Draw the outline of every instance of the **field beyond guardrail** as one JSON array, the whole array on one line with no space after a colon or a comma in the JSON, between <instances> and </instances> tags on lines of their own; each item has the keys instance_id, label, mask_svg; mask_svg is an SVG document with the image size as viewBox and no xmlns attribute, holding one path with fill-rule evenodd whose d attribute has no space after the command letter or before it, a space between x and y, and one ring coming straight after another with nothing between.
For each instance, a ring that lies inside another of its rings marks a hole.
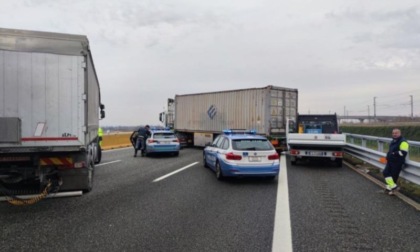
<instances>
[{"instance_id":1,"label":"field beyond guardrail","mask_svg":"<svg viewBox=\"0 0 420 252\"><path fill-rule=\"evenodd\" d=\"M102 148L104 150L114 149L119 148L128 147L132 146L132 145L130 141L130 136L133 132L111 132L113 133L105 134L103 135Z\"/></svg>"}]
</instances>

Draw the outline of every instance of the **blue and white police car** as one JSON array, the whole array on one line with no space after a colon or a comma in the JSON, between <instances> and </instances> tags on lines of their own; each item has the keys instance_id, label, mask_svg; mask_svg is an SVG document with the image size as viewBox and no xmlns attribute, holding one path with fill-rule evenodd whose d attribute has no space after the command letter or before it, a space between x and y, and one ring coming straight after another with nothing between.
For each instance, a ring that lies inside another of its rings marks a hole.
<instances>
[{"instance_id":1,"label":"blue and white police car","mask_svg":"<svg viewBox=\"0 0 420 252\"><path fill-rule=\"evenodd\" d=\"M156 153L172 153L176 156L180 155L179 154L180 148L180 144L178 139L173 131L165 129L152 129L151 131L150 129L151 135L146 141L146 148L145 152L147 156L147 154Z\"/></svg>"},{"instance_id":2,"label":"blue and white police car","mask_svg":"<svg viewBox=\"0 0 420 252\"><path fill-rule=\"evenodd\" d=\"M263 136L257 135L255 131L233 130L224 130L222 134L217 137L211 145L205 147L203 154L203 165L213 170L219 180L229 176L264 176L273 179L279 174L280 166L280 157L273 146L267 138Z\"/></svg>"}]
</instances>

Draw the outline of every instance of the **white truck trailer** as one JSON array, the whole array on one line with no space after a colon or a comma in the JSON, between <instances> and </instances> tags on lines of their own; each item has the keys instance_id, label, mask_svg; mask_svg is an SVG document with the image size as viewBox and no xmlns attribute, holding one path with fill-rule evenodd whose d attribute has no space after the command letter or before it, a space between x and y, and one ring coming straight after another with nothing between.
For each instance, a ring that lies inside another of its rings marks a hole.
<instances>
[{"instance_id":1,"label":"white truck trailer","mask_svg":"<svg viewBox=\"0 0 420 252\"><path fill-rule=\"evenodd\" d=\"M288 132L287 137L288 153L290 157L292 165L296 165L299 160L313 160L320 159L333 161L337 166L341 167L343 158L343 149L346 143L346 136L339 131L338 121L336 114L310 115L301 115L299 114L296 121L294 120L288 120L287 130Z\"/></svg>"},{"instance_id":2,"label":"white truck trailer","mask_svg":"<svg viewBox=\"0 0 420 252\"><path fill-rule=\"evenodd\" d=\"M98 142L99 119L105 116L104 107L101 103L100 89L87 37L85 36L43 32L6 29L0 28L0 193L12 196L26 188L36 188L45 192L46 187L55 192L83 190L85 192L91 191L93 185L94 163L98 161L100 149Z\"/></svg>"},{"instance_id":3,"label":"white truck trailer","mask_svg":"<svg viewBox=\"0 0 420 252\"><path fill-rule=\"evenodd\" d=\"M298 90L296 89L273 86L268 86L260 88L253 88L215 92L179 95L175 95L175 107L174 128L176 132L183 133L193 140L194 146L203 146L212 142L215 137L220 134L226 129L237 129L256 130L257 134L264 135L268 137L276 148L280 151L286 148L286 119L289 118L295 119L297 115L298 95Z\"/></svg>"}]
</instances>

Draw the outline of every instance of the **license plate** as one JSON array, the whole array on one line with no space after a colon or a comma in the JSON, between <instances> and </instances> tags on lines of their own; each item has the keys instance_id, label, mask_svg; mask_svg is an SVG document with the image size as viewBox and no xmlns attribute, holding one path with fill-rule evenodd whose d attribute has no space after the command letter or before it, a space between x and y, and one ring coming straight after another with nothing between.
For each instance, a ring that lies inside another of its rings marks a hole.
<instances>
[{"instance_id":1,"label":"license plate","mask_svg":"<svg viewBox=\"0 0 420 252\"><path fill-rule=\"evenodd\" d=\"M313 156L324 156L324 153L322 152L310 151L312 152L308 152L308 155Z\"/></svg>"},{"instance_id":2,"label":"license plate","mask_svg":"<svg viewBox=\"0 0 420 252\"><path fill-rule=\"evenodd\" d=\"M248 159L250 162L260 162L261 161L261 157L249 156Z\"/></svg>"}]
</instances>

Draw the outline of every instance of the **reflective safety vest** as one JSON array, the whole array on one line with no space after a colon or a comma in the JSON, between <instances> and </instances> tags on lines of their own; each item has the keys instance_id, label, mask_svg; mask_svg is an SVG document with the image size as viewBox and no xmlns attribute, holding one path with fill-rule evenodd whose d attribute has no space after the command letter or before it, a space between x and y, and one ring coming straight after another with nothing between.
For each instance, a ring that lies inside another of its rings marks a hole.
<instances>
[{"instance_id":1,"label":"reflective safety vest","mask_svg":"<svg viewBox=\"0 0 420 252\"><path fill-rule=\"evenodd\" d=\"M99 126L98 131L99 145L102 146L103 131L101 127L100 128Z\"/></svg>"},{"instance_id":2,"label":"reflective safety vest","mask_svg":"<svg viewBox=\"0 0 420 252\"><path fill-rule=\"evenodd\" d=\"M395 139L390 143L389 150L387 154L387 159L388 163L399 165L401 165L405 163L405 159L409 150L409 145L407 141L402 137Z\"/></svg>"}]
</instances>

